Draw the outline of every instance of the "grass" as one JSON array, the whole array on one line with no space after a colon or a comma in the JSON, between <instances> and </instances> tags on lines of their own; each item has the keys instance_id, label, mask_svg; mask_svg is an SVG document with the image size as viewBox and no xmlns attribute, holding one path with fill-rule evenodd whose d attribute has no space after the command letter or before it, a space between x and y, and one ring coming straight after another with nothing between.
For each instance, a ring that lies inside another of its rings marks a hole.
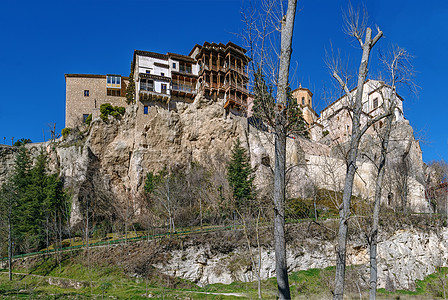
<instances>
[{"instance_id":1,"label":"grass","mask_svg":"<svg viewBox=\"0 0 448 300\"><path fill-rule=\"evenodd\" d=\"M6 273L0 273L0 299L102 299L103 295L107 298L112 295L116 299L148 299L144 295L148 292L154 299L242 299L241 297L221 295L214 295L209 293L237 293L251 299L257 299L257 282L234 282L230 284L212 284L201 288L188 281L170 278L149 278L147 288L145 279L126 276L121 268L117 266L95 266L89 269L83 264L76 260L83 257L79 255L73 259L62 261L60 268L54 259L49 258L29 270L13 270L24 275L14 275L14 281L8 282ZM289 277L292 299L331 299L330 286L334 277L334 266L324 269L311 269L304 271L292 272ZM428 276L423 280L416 281L416 291L399 291L389 292L383 289L378 289L378 299L443 299L442 282L447 283L448 268L438 268L437 272ZM50 277L64 278L93 283L78 289L72 287L51 285L46 280ZM276 278L270 278L262 281L262 293L264 299L276 299ZM356 293L347 291L348 299L356 298ZM169 280L175 280L177 287L170 287ZM33 276L28 274L41 275L46 277ZM368 297L365 290L362 297ZM158 276L155 272L152 276Z\"/></svg>"},{"instance_id":2,"label":"grass","mask_svg":"<svg viewBox=\"0 0 448 300\"><path fill-rule=\"evenodd\" d=\"M391 296L393 295L398 296L402 295L407 296L427 296L427 299L444 299L443 291L445 287L446 296L448 296L448 267L441 267L437 268L435 273L429 275L422 280L416 280L415 287L415 291L401 290L397 290L393 292L387 291L383 288L378 290L378 295L387 295Z\"/></svg>"}]
</instances>

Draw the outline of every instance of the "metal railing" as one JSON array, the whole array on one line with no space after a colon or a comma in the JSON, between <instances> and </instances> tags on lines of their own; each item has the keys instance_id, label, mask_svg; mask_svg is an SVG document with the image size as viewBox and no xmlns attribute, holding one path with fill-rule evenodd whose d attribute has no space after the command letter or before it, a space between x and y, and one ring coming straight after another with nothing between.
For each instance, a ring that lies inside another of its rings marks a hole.
<instances>
[{"instance_id":1,"label":"metal railing","mask_svg":"<svg viewBox=\"0 0 448 300\"><path fill-rule=\"evenodd\" d=\"M196 93L196 89L191 85L184 84L178 83L173 83L172 86L172 90L177 91L179 91L191 93Z\"/></svg>"}]
</instances>

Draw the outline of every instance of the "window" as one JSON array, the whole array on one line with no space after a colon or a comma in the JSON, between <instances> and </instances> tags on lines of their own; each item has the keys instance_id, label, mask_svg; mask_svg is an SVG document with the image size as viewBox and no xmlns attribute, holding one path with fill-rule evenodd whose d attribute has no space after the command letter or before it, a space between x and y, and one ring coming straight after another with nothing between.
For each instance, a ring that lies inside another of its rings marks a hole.
<instances>
[{"instance_id":1,"label":"window","mask_svg":"<svg viewBox=\"0 0 448 300\"><path fill-rule=\"evenodd\" d=\"M121 90L117 89L107 89L107 95L110 96L121 96Z\"/></svg>"},{"instance_id":2,"label":"window","mask_svg":"<svg viewBox=\"0 0 448 300\"><path fill-rule=\"evenodd\" d=\"M305 97L302 97L302 105L305 105Z\"/></svg>"},{"instance_id":3,"label":"window","mask_svg":"<svg viewBox=\"0 0 448 300\"><path fill-rule=\"evenodd\" d=\"M161 72L161 76L165 76L165 73Z\"/></svg>"},{"instance_id":4,"label":"window","mask_svg":"<svg viewBox=\"0 0 448 300\"><path fill-rule=\"evenodd\" d=\"M107 75L106 78L107 78L107 82L106 87L109 88L121 88L121 76L115 75Z\"/></svg>"},{"instance_id":5,"label":"window","mask_svg":"<svg viewBox=\"0 0 448 300\"><path fill-rule=\"evenodd\" d=\"M166 94L167 92L167 84L161 84L161 93Z\"/></svg>"},{"instance_id":6,"label":"window","mask_svg":"<svg viewBox=\"0 0 448 300\"><path fill-rule=\"evenodd\" d=\"M173 68L175 69L176 67L176 63L172 63Z\"/></svg>"},{"instance_id":7,"label":"window","mask_svg":"<svg viewBox=\"0 0 448 300\"><path fill-rule=\"evenodd\" d=\"M89 97L89 90L84 90L84 95L85 97Z\"/></svg>"},{"instance_id":8,"label":"window","mask_svg":"<svg viewBox=\"0 0 448 300\"><path fill-rule=\"evenodd\" d=\"M146 70L146 74L150 74L151 72L151 70Z\"/></svg>"},{"instance_id":9,"label":"window","mask_svg":"<svg viewBox=\"0 0 448 300\"><path fill-rule=\"evenodd\" d=\"M87 118L88 118L89 114L83 114L83 122L84 124Z\"/></svg>"},{"instance_id":10,"label":"window","mask_svg":"<svg viewBox=\"0 0 448 300\"><path fill-rule=\"evenodd\" d=\"M373 101L373 109L376 109L378 106L378 98L374 98Z\"/></svg>"},{"instance_id":11,"label":"window","mask_svg":"<svg viewBox=\"0 0 448 300\"><path fill-rule=\"evenodd\" d=\"M192 66L191 64L181 63L179 65L179 71L182 72L191 74L192 72Z\"/></svg>"},{"instance_id":12,"label":"window","mask_svg":"<svg viewBox=\"0 0 448 300\"><path fill-rule=\"evenodd\" d=\"M144 106L144 114L148 114L148 106Z\"/></svg>"},{"instance_id":13,"label":"window","mask_svg":"<svg viewBox=\"0 0 448 300\"><path fill-rule=\"evenodd\" d=\"M153 80L147 79L141 79L140 86L140 90L153 91L154 91L154 84Z\"/></svg>"}]
</instances>

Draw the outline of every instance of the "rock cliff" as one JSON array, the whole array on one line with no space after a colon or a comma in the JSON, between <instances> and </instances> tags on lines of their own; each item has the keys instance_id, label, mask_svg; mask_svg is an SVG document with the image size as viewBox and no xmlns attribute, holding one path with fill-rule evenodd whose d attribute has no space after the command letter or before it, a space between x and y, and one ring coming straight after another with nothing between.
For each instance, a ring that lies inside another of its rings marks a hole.
<instances>
[{"instance_id":1,"label":"rock cliff","mask_svg":"<svg viewBox=\"0 0 448 300\"><path fill-rule=\"evenodd\" d=\"M256 184L260 187L269 186L274 157L273 133L259 130L249 124L247 119L230 114L226 116L222 104L198 95L193 104L177 103L175 110L170 110L160 105L155 104L148 109L148 115L138 111L137 105L127 107L125 115L118 119L110 117L108 123L98 119L93 120L91 126L74 130L68 138L53 143L27 144L34 154L42 147L49 153L51 169L58 171L64 179L65 185L73 196L71 222L74 226L82 220L83 207L88 200L101 208L105 215L116 215L121 213L126 205L132 205L138 214L140 208L139 195L142 191L145 175L149 171L157 172L165 167L180 168L194 161L207 166L224 166L236 137L240 138L249 152L252 166L256 169ZM287 138L287 163L290 170L288 192L290 197L304 196L308 187L313 184L323 188L334 190L341 190L345 173L344 145L330 146L301 138ZM395 123L394 135L389 166L397 165L406 159L408 169L406 179L407 188L406 200L408 205L420 211L426 210L423 181L423 165L420 148L407 121ZM374 138L365 137L360 147L362 153L358 162L358 171L354 186L354 193L367 199L373 196L375 167L372 161L376 156L378 145ZM16 147L0 147L0 181L3 181L12 168ZM394 187L390 186L383 197L390 200ZM391 182L399 180L391 177Z\"/></svg>"},{"instance_id":2,"label":"rock cliff","mask_svg":"<svg viewBox=\"0 0 448 300\"><path fill-rule=\"evenodd\" d=\"M415 228L410 227L393 232L385 233L383 229L379 237L378 252L378 288L415 290L415 280L421 280L435 272L437 267L446 267L448 259L448 229L425 231ZM245 282L257 279L250 257L254 257L257 265L258 251L255 247L249 252L247 247L236 247L231 252L223 251L217 252L211 245L185 245L183 249L174 250L169 253L170 258L166 262L155 264L158 269L166 274L190 280L202 286L207 284L218 283L228 284L236 280ZM295 236L287 249L288 272L318 268L320 269L335 265L335 254L336 244L335 240L322 239L317 236L311 237L305 236ZM361 286L367 287L369 280L369 257L368 248L362 238L349 239L347 264L357 266L355 278ZM262 247L260 253L261 259L260 278L265 279L275 276L275 254L271 248Z\"/></svg>"}]
</instances>

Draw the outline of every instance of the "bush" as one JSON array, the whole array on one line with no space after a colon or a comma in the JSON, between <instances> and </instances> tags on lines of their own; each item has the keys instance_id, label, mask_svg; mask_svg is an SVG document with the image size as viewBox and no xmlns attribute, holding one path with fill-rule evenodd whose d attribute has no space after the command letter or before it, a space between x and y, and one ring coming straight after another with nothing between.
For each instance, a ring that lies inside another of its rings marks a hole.
<instances>
[{"instance_id":1,"label":"bush","mask_svg":"<svg viewBox=\"0 0 448 300\"><path fill-rule=\"evenodd\" d=\"M117 117L124 114L125 112L125 108L123 107L113 106L109 103L105 103L100 106L100 111L101 115L100 116L102 120L106 122L108 120L108 116L110 115L114 117Z\"/></svg>"},{"instance_id":2,"label":"bush","mask_svg":"<svg viewBox=\"0 0 448 300\"><path fill-rule=\"evenodd\" d=\"M19 147L24 145L28 143L31 143L31 141L32 140L23 138L19 140L17 140L14 144L14 146L18 146Z\"/></svg>"},{"instance_id":3,"label":"bush","mask_svg":"<svg viewBox=\"0 0 448 300\"><path fill-rule=\"evenodd\" d=\"M329 131L328 130L324 130L322 133L323 138L324 137L328 135L329 133Z\"/></svg>"},{"instance_id":4,"label":"bush","mask_svg":"<svg viewBox=\"0 0 448 300\"><path fill-rule=\"evenodd\" d=\"M85 123L85 124L90 125L92 120L92 114L88 114L90 115L86 118Z\"/></svg>"},{"instance_id":5,"label":"bush","mask_svg":"<svg viewBox=\"0 0 448 300\"><path fill-rule=\"evenodd\" d=\"M64 139L70 134L71 130L71 128L65 128L63 129L62 129L61 133Z\"/></svg>"},{"instance_id":6,"label":"bush","mask_svg":"<svg viewBox=\"0 0 448 300\"><path fill-rule=\"evenodd\" d=\"M288 199L286 205L286 218L291 219L296 219L313 218L314 216L314 209L313 204L306 200L298 198L293 198L295 199Z\"/></svg>"}]
</instances>

